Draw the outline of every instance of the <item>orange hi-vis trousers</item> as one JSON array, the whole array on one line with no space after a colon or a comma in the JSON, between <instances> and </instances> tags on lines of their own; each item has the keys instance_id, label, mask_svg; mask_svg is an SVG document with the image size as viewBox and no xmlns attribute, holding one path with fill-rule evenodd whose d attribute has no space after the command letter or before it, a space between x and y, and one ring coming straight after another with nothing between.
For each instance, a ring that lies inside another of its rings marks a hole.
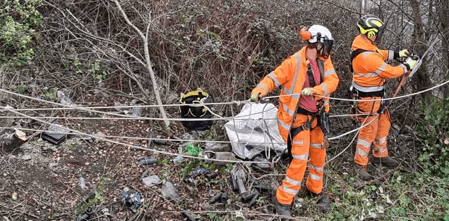
<instances>
[{"instance_id":1,"label":"orange hi-vis trousers","mask_svg":"<svg viewBox=\"0 0 449 221\"><path fill-rule=\"evenodd\" d=\"M324 144L324 134L319 126L317 126L318 121L317 121L316 117L312 123L312 129L304 130L293 137L291 141L292 147L291 152L293 158L287 170L286 175L282 182L282 185L279 186L276 193L276 198L279 203L288 205L292 204L293 199L300 189L307 165L308 160L309 162L309 174L306 181L306 186L309 191L318 194L322 192L323 184L323 174L325 162L326 152ZM294 124L293 123L293 128L299 127L312 119L312 117L307 115L298 114Z\"/></svg>"},{"instance_id":2,"label":"orange hi-vis trousers","mask_svg":"<svg viewBox=\"0 0 449 221\"><path fill-rule=\"evenodd\" d=\"M368 116L358 117L363 126L365 124L369 124L361 129L358 138L356 146L356 150L354 160L358 164L364 166L368 165L368 155L371 149L371 144L373 144L373 156L377 158L388 157L387 140L391 124L388 108L385 108L384 112L377 116L378 111L381 106L381 101L374 101L362 102L365 100L381 99L381 97L365 97L359 99L358 104L358 112L361 114L373 114Z\"/></svg>"}]
</instances>

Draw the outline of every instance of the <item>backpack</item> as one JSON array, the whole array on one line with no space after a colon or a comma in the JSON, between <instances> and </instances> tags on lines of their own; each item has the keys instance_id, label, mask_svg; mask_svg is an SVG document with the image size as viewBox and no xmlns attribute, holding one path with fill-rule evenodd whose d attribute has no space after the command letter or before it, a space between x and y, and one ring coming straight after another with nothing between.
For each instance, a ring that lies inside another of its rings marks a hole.
<instances>
[{"instance_id":1,"label":"backpack","mask_svg":"<svg viewBox=\"0 0 449 221\"><path fill-rule=\"evenodd\" d=\"M212 105L206 105L206 107L200 104L201 100L204 104L212 103L212 99L209 94L205 92L200 88L197 89L186 94L181 94L180 104L193 104L191 105L186 105L180 106L181 114L181 118L192 119L192 118L205 119L212 118L212 113L205 107L212 108ZM182 121L182 125L190 130L197 130L201 131L210 129L210 127L214 122L211 120L202 120L198 121Z\"/></svg>"}]
</instances>

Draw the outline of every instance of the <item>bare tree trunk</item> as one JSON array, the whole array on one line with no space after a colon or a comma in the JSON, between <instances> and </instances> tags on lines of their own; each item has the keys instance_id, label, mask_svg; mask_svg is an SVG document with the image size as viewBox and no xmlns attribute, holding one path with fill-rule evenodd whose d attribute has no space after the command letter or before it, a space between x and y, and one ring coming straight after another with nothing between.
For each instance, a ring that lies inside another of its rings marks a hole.
<instances>
[{"instance_id":1,"label":"bare tree trunk","mask_svg":"<svg viewBox=\"0 0 449 221\"><path fill-rule=\"evenodd\" d=\"M440 27L440 31L442 38L442 58L444 62L442 66L443 66L443 73L447 73L449 69L449 16L447 15L449 8L449 1L440 1L439 5L436 6L439 19ZM449 94L449 88L447 87L446 86L444 90L443 88L443 96L448 98Z\"/></svg>"},{"instance_id":2,"label":"bare tree trunk","mask_svg":"<svg viewBox=\"0 0 449 221\"><path fill-rule=\"evenodd\" d=\"M413 11L414 25L414 31L412 37L413 37L412 41L412 45L414 45L414 49L417 53L422 55L427 49L423 23L422 19L418 0L409 0ZM421 90L429 88L431 85L430 77L429 76L427 64L424 62L413 78L413 82L415 82L415 86L417 90ZM429 100L430 93L423 93L422 96L425 102Z\"/></svg>"},{"instance_id":3,"label":"bare tree trunk","mask_svg":"<svg viewBox=\"0 0 449 221\"><path fill-rule=\"evenodd\" d=\"M362 15L365 14L365 10L366 4L365 0L361 0L361 13Z\"/></svg>"},{"instance_id":4,"label":"bare tree trunk","mask_svg":"<svg viewBox=\"0 0 449 221\"><path fill-rule=\"evenodd\" d=\"M154 72L152 68L150 57L149 53L148 34L150 23L150 21L148 23L146 34L145 36L142 31L135 26L128 18L126 14L117 0L114 0L114 1L126 22L138 33L144 43L144 52L146 63L147 68L149 72L153 87L153 91L155 95L162 117L164 120L166 126L168 127L170 123L167 119L167 117L164 108L163 108L161 99L158 86L156 81ZM150 16L149 19L150 20Z\"/></svg>"}]
</instances>

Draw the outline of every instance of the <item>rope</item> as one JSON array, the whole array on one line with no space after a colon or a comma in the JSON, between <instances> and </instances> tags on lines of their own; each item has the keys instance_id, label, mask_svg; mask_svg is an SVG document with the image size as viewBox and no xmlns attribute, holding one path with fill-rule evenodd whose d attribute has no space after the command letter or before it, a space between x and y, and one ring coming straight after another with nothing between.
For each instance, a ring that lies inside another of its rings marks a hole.
<instances>
[{"instance_id":1,"label":"rope","mask_svg":"<svg viewBox=\"0 0 449 221\"><path fill-rule=\"evenodd\" d=\"M126 146L130 148L138 149L142 150L149 151L156 153L168 155L175 156L181 155L182 157L194 159L213 161L219 162L236 163L261 163L258 161L252 161L230 160L208 159L206 159L189 155L174 153L169 152L165 151L161 151L147 148L139 146L132 145L108 139L98 136L90 134L85 133L74 129L70 129L65 127L63 128L66 129L70 130L74 133L79 135L90 136L96 139L116 144ZM50 122L42 121L44 120L35 119L32 117L15 111L11 109L6 109L7 110L14 113L21 115L27 118L33 119L42 123L47 124L51 124ZM4 107L0 107L0 108L5 109L5 108Z\"/></svg>"},{"instance_id":2,"label":"rope","mask_svg":"<svg viewBox=\"0 0 449 221\"><path fill-rule=\"evenodd\" d=\"M62 106L64 108L56 108L34 109L17 109L18 111L39 110L81 110L91 112L97 112L93 110L93 109L126 108L131 108L136 106L116 106L94 107L87 107L83 106L67 107L65 105L58 103L41 99L28 96L6 90L0 88L0 92L2 92L33 100L58 106ZM384 100L393 100L405 98L410 97L424 93L435 89L445 85L449 83L449 81L447 81L427 89L413 93L392 98L387 98L358 101L361 102L366 102ZM191 106L191 104L165 104L161 105L145 105L139 106L143 108L148 107L162 107L160 106L166 107ZM242 101L237 101L214 103L209 103L206 105L227 105L232 104L241 105L247 102L247 100ZM299 94L292 94L290 95L284 95L268 96L261 99L266 100L273 98L277 98L295 95ZM329 99L333 100L346 101L353 102L353 99L329 97ZM318 95L313 95L319 97L323 98L326 96ZM120 116L132 117L133 116L119 115ZM98 113L103 113L102 111Z\"/></svg>"},{"instance_id":3,"label":"rope","mask_svg":"<svg viewBox=\"0 0 449 221\"><path fill-rule=\"evenodd\" d=\"M365 124L365 123L368 118L365 118L364 122L361 124L363 125L357 132L348 145L339 153L332 158L330 160L326 161L325 165L332 161L338 157L346 151L352 144L357 137L360 132L361 129L366 126L372 123L379 115L378 114L367 124Z\"/></svg>"},{"instance_id":4,"label":"rope","mask_svg":"<svg viewBox=\"0 0 449 221\"><path fill-rule=\"evenodd\" d=\"M442 83L427 89L413 93L408 94L391 98L374 99L366 100L360 100L357 102L367 102L376 101L389 100L393 100L405 98L410 97L424 93L435 89L443 86L449 83L449 80ZM354 101L353 99L341 98L327 97L332 100L345 101L353 102ZM283 95L272 96L266 97L264 98L271 99L269 98L285 97L294 95L298 95L298 92L297 94ZM325 98L325 96L323 95L313 95L317 97Z\"/></svg>"}]
</instances>

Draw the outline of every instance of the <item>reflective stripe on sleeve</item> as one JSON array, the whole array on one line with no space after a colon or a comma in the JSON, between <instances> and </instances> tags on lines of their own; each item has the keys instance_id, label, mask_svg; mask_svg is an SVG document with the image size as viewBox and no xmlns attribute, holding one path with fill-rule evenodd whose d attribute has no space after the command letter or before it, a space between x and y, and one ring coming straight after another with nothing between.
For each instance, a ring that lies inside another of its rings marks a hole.
<instances>
[{"instance_id":1,"label":"reflective stripe on sleeve","mask_svg":"<svg viewBox=\"0 0 449 221\"><path fill-rule=\"evenodd\" d=\"M319 85L323 88L324 92L323 94L326 95L328 94L328 88L326 84L323 83Z\"/></svg>"},{"instance_id":2,"label":"reflective stripe on sleeve","mask_svg":"<svg viewBox=\"0 0 449 221\"><path fill-rule=\"evenodd\" d=\"M387 66L387 63L383 62L382 64L375 72L377 75L383 72Z\"/></svg>"},{"instance_id":3,"label":"reflective stripe on sleeve","mask_svg":"<svg viewBox=\"0 0 449 221\"><path fill-rule=\"evenodd\" d=\"M393 60L394 58L394 51L390 50L388 52L388 60Z\"/></svg>"},{"instance_id":4,"label":"reflective stripe on sleeve","mask_svg":"<svg viewBox=\"0 0 449 221\"><path fill-rule=\"evenodd\" d=\"M260 88L259 87L264 89L266 95L268 93L268 89L265 85L261 84L258 84L256 88Z\"/></svg>"},{"instance_id":5,"label":"reflective stripe on sleeve","mask_svg":"<svg viewBox=\"0 0 449 221\"><path fill-rule=\"evenodd\" d=\"M334 69L330 69L332 70L329 70L324 73L324 77L326 77L332 74L336 73Z\"/></svg>"},{"instance_id":6,"label":"reflective stripe on sleeve","mask_svg":"<svg viewBox=\"0 0 449 221\"><path fill-rule=\"evenodd\" d=\"M276 77L272 71L268 76L269 77L273 80L277 88L278 87L281 85L277 78Z\"/></svg>"},{"instance_id":7,"label":"reflective stripe on sleeve","mask_svg":"<svg viewBox=\"0 0 449 221\"><path fill-rule=\"evenodd\" d=\"M408 72L406 71L408 71L406 66L403 64L398 65L404 69L404 74Z\"/></svg>"}]
</instances>

